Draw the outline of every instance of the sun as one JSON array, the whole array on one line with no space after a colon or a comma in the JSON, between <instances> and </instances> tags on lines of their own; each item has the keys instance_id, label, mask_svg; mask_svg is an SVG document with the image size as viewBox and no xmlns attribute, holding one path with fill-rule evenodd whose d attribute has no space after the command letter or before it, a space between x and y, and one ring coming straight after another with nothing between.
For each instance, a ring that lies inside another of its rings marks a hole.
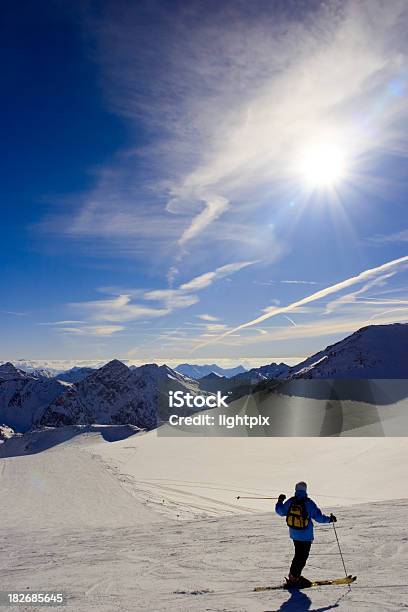
<instances>
[{"instance_id":1,"label":"sun","mask_svg":"<svg viewBox=\"0 0 408 612\"><path fill-rule=\"evenodd\" d=\"M346 174L346 165L345 156L340 147L330 143L320 143L305 148L300 157L300 174L307 185L313 188L328 188L333 187L345 178Z\"/></svg>"}]
</instances>

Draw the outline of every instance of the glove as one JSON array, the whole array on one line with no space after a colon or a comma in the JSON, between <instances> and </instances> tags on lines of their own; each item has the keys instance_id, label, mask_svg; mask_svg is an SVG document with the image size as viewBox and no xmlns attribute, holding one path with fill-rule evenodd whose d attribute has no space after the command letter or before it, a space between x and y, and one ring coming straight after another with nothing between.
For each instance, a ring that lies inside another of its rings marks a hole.
<instances>
[{"instance_id":1,"label":"glove","mask_svg":"<svg viewBox=\"0 0 408 612\"><path fill-rule=\"evenodd\" d=\"M278 503L283 503L286 498L286 495L284 494L280 494L278 498Z\"/></svg>"},{"instance_id":2,"label":"glove","mask_svg":"<svg viewBox=\"0 0 408 612\"><path fill-rule=\"evenodd\" d=\"M331 513L330 516L330 521L334 523L337 522L337 519L335 515Z\"/></svg>"}]
</instances>

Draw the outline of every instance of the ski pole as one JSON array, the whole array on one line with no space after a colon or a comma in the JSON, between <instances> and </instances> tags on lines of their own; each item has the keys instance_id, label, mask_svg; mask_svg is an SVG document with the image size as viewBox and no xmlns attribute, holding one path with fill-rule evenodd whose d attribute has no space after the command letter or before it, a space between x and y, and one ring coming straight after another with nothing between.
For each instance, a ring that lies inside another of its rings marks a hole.
<instances>
[{"instance_id":1,"label":"ski pole","mask_svg":"<svg viewBox=\"0 0 408 612\"><path fill-rule=\"evenodd\" d=\"M279 499L276 497L265 497L241 496L237 496L236 498L237 500L242 499L257 499L264 500L275 499Z\"/></svg>"},{"instance_id":2,"label":"ski pole","mask_svg":"<svg viewBox=\"0 0 408 612\"><path fill-rule=\"evenodd\" d=\"M344 560L340 545L337 533L334 522L332 522L333 527L335 535L339 549L340 554L342 562L346 577L348 577L348 576Z\"/></svg>"}]
</instances>

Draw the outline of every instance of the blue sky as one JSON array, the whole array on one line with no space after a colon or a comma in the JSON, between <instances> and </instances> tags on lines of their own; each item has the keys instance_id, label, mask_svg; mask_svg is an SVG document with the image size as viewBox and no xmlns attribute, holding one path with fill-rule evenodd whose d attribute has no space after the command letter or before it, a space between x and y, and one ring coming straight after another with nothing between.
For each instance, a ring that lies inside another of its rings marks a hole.
<instances>
[{"instance_id":1,"label":"blue sky","mask_svg":"<svg viewBox=\"0 0 408 612\"><path fill-rule=\"evenodd\" d=\"M379 2L228 1L54 2L10 4L4 19L5 60L3 110L2 213L0 326L2 359L106 359L116 357L140 361L203 361L264 363L278 358L297 361L366 324L408 320L407 271L407 45L408 8L405 1Z\"/></svg>"}]
</instances>

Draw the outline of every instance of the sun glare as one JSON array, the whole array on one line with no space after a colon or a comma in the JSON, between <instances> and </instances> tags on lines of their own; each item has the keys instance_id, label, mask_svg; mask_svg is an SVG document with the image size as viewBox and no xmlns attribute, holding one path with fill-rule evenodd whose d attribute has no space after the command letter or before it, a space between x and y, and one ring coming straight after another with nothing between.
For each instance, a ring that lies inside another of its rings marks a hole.
<instances>
[{"instance_id":1,"label":"sun glare","mask_svg":"<svg viewBox=\"0 0 408 612\"><path fill-rule=\"evenodd\" d=\"M300 171L302 176L306 183L312 187L318 188L327 187L333 187L345 177L346 171L345 157L340 148L331 144L319 144L305 149L300 160Z\"/></svg>"}]
</instances>

